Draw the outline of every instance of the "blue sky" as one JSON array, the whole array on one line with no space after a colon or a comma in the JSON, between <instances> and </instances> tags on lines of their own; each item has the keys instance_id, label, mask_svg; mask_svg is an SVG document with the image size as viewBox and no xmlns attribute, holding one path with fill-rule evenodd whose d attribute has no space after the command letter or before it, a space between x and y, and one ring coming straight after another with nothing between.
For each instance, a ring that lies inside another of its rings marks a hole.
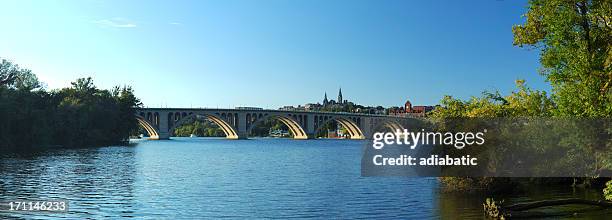
<instances>
[{"instance_id":1,"label":"blue sky","mask_svg":"<svg viewBox=\"0 0 612 220\"><path fill-rule=\"evenodd\" d=\"M103 1L99 0L67 1L3 1L0 16L3 31L0 35L0 56L33 70L50 89L64 87L78 77L92 76L99 88L110 88L115 85L131 84L146 106L153 107L216 107L255 106L270 108L321 101L325 91L331 99L336 97L338 88L342 87L345 99L367 105L401 105L408 98L415 104L437 104L442 96L446 94L461 98L480 95L483 90L499 90L506 93L512 90L516 79L526 79L529 86L538 89L550 89L538 73L538 51L513 47L511 26L523 22L521 15L526 11L526 1L481 0L477 1L375 1L349 0L291 1L287 0L237 1Z\"/></svg>"}]
</instances>

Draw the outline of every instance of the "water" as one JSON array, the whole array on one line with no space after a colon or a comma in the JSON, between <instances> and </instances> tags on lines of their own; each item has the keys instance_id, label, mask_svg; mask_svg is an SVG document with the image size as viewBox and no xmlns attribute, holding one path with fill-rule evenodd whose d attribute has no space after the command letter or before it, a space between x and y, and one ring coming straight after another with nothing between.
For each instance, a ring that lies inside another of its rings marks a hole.
<instances>
[{"instance_id":1,"label":"water","mask_svg":"<svg viewBox=\"0 0 612 220\"><path fill-rule=\"evenodd\" d=\"M150 141L140 140L131 146L118 146L48 151L29 155L0 155L0 200L20 198L25 199L62 198L70 201L70 211L66 213L39 213L29 214L0 212L0 218L6 217L43 219L50 218L108 218L131 217L152 219L201 218L375 218L425 219L434 218L473 218L482 219L481 202L485 196L479 195L453 194L441 193L436 178L420 178L360 177L361 152L364 142L349 140L306 140L270 139L236 140L193 138L177 138L169 141ZM585 192L552 192L559 197L572 197ZM517 195L517 201L526 198Z\"/></svg>"}]
</instances>

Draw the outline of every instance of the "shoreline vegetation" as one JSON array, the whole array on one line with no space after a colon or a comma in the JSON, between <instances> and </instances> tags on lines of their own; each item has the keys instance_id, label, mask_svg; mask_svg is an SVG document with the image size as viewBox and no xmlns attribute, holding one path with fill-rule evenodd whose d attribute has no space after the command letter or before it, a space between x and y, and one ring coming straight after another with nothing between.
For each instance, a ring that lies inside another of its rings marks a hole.
<instances>
[{"instance_id":1,"label":"shoreline vegetation","mask_svg":"<svg viewBox=\"0 0 612 220\"><path fill-rule=\"evenodd\" d=\"M42 150L50 148L67 148L89 146L98 146L118 144L125 144L131 134L139 128L134 116L136 107L142 106L140 102L135 96L131 86L116 86L110 90L98 89L91 78L81 78L71 83L71 87L47 91L44 86L30 70L22 68L3 58L0 63L0 122L0 151L21 151Z\"/></svg>"},{"instance_id":2,"label":"shoreline vegetation","mask_svg":"<svg viewBox=\"0 0 612 220\"><path fill-rule=\"evenodd\" d=\"M430 116L435 119L452 118L532 117L571 118L599 118L610 119L612 112L612 2L603 0L592 1L530 0L525 16L525 23L512 28L515 46L539 50L541 67L540 72L553 88L550 94L527 87L524 80L517 80L517 89L508 95L502 95L498 92L485 91L481 97L473 97L467 101L456 99L451 96L445 96L441 102L441 108L436 108ZM443 177L439 178L445 190L463 192L480 190L493 195L510 194L520 190L522 184L551 184L575 187L595 187L601 190L607 180L602 198L612 201L612 184L609 177L594 176L581 178L471 178ZM576 152L591 152L593 157L598 161L597 169L607 171L612 169L612 155L604 149L610 149L612 143L608 142L594 144L578 143L575 147L582 148ZM602 129L600 135L610 136L611 130ZM566 155L576 157L581 155Z\"/></svg>"}]
</instances>

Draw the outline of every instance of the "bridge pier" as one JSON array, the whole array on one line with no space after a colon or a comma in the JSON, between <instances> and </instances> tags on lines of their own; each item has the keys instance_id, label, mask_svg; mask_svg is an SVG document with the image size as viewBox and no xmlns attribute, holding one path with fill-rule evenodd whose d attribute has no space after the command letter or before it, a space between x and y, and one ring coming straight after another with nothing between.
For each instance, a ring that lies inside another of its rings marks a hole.
<instances>
[{"instance_id":1,"label":"bridge pier","mask_svg":"<svg viewBox=\"0 0 612 220\"><path fill-rule=\"evenodd\" d=\"M236 138L232 138L235 140L244 140L248 139L248 133L246 131L242 131L242 132L239 130L237 135L239 136Z\"/></svg>"},{"instance_id":2,"label":"bridge pier","mask_svg":"<svg viewBox=\"0 0 612 220\"><path fill-rule=\"evenodd\" d=\"M308 133L307 136L308 138L307 139L311 140L312 139L316 139L316 134L314 133Z\"/></svg>"},{"instance_id":3,"label":"bridge pier","mask_svg":"<svg viewBox=\"0 0 612 220\"><path fill-rule=\"evenodd\" d=\"M169 140L170 138L170 134L167 132L162 132L164 133L160 133L158 138L156 139L159 140Z\"/></svg>"}]
</instances>

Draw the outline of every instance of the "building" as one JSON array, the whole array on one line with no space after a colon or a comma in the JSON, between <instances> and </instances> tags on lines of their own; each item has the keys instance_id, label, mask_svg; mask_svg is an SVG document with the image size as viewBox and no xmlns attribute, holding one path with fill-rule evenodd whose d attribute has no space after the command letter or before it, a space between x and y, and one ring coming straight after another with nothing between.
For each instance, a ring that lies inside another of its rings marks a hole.
<instances>
[{"instance_id":1,"label":"building","mask_svg":"<svg viewBox=\"0 0 612 220\"><path fill-rule=\"evenodd\" d=\"M291 136L289 132L289 131L278 129L273 131L271 127L269 131L269 136L272 137L289 137Z\"/></svg>"},{"instance_id":2,"label":"building","mask_svg":"<svg viewBox=\"0 0 612 220\"><path fill-rule=\"evenodd\" d=\"M433 110L434 108L434 106L412 106L411 102L410 101L406 101L404 105L404 109L406 113L414 113L419 114L426 113Z\"/></svg>"},{"instance_id":3,"label":"building","mask_svg":"<svg viewBox=\"0 0 612 220\"><path fill-rule=\"evenodd\" d=\"M296 107L292 106L284 106L278 109L281 110L288 111L292 111L296 110Z\"/></svg>"},{"instance_id":4,"label":"building","mask_svg":"<svg viewBox=\"0 0 612 220\"><path fill-rule=\"evenodd\" d=\"M325 93L323 101L323 107L342 107L349 104L348 100L345 100L343 97L342 92L340 87L338 94L337 99L338 100L328 100L327 95L326 93Z\"/></svg>"},{"instance_id":5,"label":"building","mask_svg":"<svg viewBox=\"0 0 612 220\"><path fill-rule=\"evenodd\" d=\"M340 87L337 98L336 100L329 100L326 92L324 93L324 97L322 101L322 104L318 103L307 103L303 105L298 105L297 107L291 106L284 106L278 109L280 110L289 110L293 111L297 110L304 111L325 111L344 112L342 111L351 112L362 112L366 113L370 112L370 107L364 107L348 101L348 100L344 99L342 92Z\"/></svg>"},{"instance_id":6,"label":"building","mask_svg":"<svg viewBox=\"0 0 612 220\"><path fill-rule=\"evenodd\" d=\"M404 103L404 107L392 107L388 109L388 114L391 115L404 116L421 117L425 117L428 112L432 111L435 107L433 106L413 106L411 102L408 100Z\"/></svg>"},{"instance_id":7,"label":"building","mask_svg":"<svg viewBox=\"0 0 612 220\"><path fill-rule=\"evenodd\" d=\"M324 107L325 105L329 104L329 100L328 100L326 92L325 93L324 97L323 102Z\"/></svg>"},{"instance_id":8,"label":"building","mask_svg":"<svg viewBox=\"0 0 612 220\"><path fill-rule=\"evenodd\" d=\"M304 105L304 110L310 111L314 111L319 109L324 105L322 105L318 103L308 103Z\"/></svg>"}]
</instances>

